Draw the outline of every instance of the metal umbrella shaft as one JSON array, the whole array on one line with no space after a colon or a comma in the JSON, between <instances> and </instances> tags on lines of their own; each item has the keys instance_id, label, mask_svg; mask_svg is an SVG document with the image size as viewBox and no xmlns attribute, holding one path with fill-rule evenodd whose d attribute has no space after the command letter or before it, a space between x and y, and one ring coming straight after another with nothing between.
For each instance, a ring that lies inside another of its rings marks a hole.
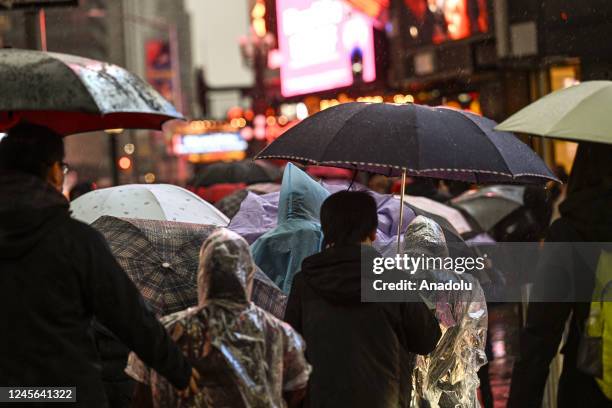
<instances>
[{"instance_id":1,"label":"metal umbrella shaft","mask_svg":"<svg viewBox=\"0 0 612 408\"><path fill-rule=\"evenodd\" d=\"M405 194L406 174L406 170L407 169L403 168L401 178L401 187L400 208L398 228L398 239L397 246L398 244L397 251L400 255L402 251L401 248L401 237L403 221L404 208Z\"/></svg>"}]
</instances>

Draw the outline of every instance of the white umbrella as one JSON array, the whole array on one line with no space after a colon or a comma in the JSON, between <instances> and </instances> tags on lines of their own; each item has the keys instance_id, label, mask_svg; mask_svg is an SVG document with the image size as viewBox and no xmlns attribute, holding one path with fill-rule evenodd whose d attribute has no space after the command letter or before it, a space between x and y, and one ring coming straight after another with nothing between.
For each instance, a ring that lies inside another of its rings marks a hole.
<instances>
[{"instance_id":1,"label":"white umbrella","mask_svg":"<svg viewBox=\"0 0 612 408\"><path fill-rule=\"evenodd\" d=\"M541 136L565 139L578 142L583 141L606 143L612 143L612 87L612 81L585 81L578 85L569 87L552 93L534 102L511 116L495 128L497 130L535 134Z\"/></svg>"},{"instance_id":2,"label":"white umbrella","mask_svg":"<svg viewBox=\"0 0 612 408\"><path fill-rule=\"evenodd\" d=\"M424 211L437 215L445 219L456 229L459 234L464 234L472 231L471 226L460 211L454 208L425 197L405 195L404 200L406 203ZM399 199L401 197L397 196L395 197Z\"/></svg>"},{"instance_id":3,"label":"white umbrella","mask_svg":"<svg viewBox=\"0 0 612 408\"><path fill-rule=\"evenodd\" d=\"M229 225L229 219L212 205L186 189L174 185L164 184L131 184L95 190L81 196L71 203L71 209L73 217L88 224L92 223L100 217L105 215L123 218L131 218L149 220L171 221L224 226Z\"/></svg>"}]
</instances>

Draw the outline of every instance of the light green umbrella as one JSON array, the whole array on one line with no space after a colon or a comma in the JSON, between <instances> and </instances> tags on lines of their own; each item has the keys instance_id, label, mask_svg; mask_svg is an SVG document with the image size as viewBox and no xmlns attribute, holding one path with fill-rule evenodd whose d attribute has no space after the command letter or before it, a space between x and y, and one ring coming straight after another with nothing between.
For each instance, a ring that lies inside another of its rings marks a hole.
<instances>
[{"instance_id":1,"label":"light green umbrella","mask_svg":"<svg viewBox=\"0 0 612 408\"><path fill-rule=\"evenodd\" d=\"M606 143L612 144L612 81L585 81L580 84L557 91L545 96L522 109L497 126L496 130L526 133L542 136L569 140L578 142L582 141Z\"/></svg>"}]
</instances>

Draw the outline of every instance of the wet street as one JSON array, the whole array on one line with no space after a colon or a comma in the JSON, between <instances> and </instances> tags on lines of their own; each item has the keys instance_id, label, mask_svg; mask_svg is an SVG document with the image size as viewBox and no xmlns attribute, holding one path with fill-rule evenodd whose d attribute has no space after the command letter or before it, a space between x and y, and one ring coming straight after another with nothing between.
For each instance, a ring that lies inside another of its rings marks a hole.
<instances>
[{"instance_id":1,"label":"wet street","mask_svg":"<svg viewBox=\"0 0 612 408\"><path fill-rule=\"evenodd\" d=\"M518 306L513 304L500 304L489 308L489 328L492 339L491 338L494 358L490 363L489 368L490 381L494 400L494 408L505 408L509 396L512 371L512 367L515 357L518 353L518 337L519 333L518 320Z\"/></svg>"}]
</instances>

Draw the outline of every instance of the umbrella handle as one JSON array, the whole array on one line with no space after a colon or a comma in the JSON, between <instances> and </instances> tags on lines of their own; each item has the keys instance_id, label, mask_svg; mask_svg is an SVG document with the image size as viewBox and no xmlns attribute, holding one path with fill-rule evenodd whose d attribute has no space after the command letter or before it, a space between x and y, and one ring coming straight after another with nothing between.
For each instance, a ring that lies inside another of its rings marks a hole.
<instances>
[{"instance_id":1,"label":"umbrella handle","mask_svg":"<svg viewBox=\"0 0 612 408\"><path fill-rule=\"evenodd\" d=\"M400 254L402 253L401 246L401 237L403 220L404 208L405 195L406 173L406 169L402 169L401 184L400 208L399 216L398 231L397 253Z\"/></svg>"},{"instance_id":2,"label":"umbrella handle","mask_svg":"<svg viewBox=\"0 0 612 408\"><path fill-rule=\"evenodd\" d=\"M357 176L358 170L356 169L355 168L353 176L349 185L347 191L350 191L353 184Z\"/></svg>"}]
</instances>

